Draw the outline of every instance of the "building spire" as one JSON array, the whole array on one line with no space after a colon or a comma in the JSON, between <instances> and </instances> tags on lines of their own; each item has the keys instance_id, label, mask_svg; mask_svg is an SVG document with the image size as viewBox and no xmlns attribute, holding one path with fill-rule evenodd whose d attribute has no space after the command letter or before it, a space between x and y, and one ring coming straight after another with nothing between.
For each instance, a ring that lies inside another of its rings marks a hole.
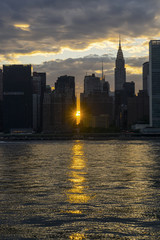
<instances>
[{"instance_id":1,"label":"building spire","mask_svg":"<svg viewBox=\"0 0 160 240\"><path fill-rule=\"evenodd\" d=\"M102 61L102 77L101 78L104 83L105 80L104 72L103 63L103 59Z\"/></svg>"},{"instance_id":2,"label":"building spire","mask_svg":"<svg viewBox=\"0 0 160 240\"><path fill-rule=\"evenodd\" d=\"M126 81L126 75L125 64L125 60L123 56L123 53L121 45L121 38L119 34L119 46L117 54L115 70L115 91L119 90L123 90L123 85Z\"/></svg>"},{"instance_id":3,"label":"building spire","mask_svg":"<svg viewBox=\"0 0 160 240\"><path fill-rule=\"evenodd\" d=\"M103 59L102 61L102 80L104 75L103 70Z\"/></svg>"},{"instance_id":4,"label":"building spire","mask_svg":"<svg viewBox=\"0 0 160 240\"><path fill-rule=\"evenodd\" d=\"M119 48L121 51L121 35L119 33Z\"/></svg>"},{"instance_id":5,"label":"building spire","mask_svg":"<svg viewBox=\"0 0 160 240\"><path fill-rule=\"evenodd\" d=\"M119 48L117 54L117 59L123 59L123 54L121 44L121 37L119 33Z\"/></svg>"}]
</instances>

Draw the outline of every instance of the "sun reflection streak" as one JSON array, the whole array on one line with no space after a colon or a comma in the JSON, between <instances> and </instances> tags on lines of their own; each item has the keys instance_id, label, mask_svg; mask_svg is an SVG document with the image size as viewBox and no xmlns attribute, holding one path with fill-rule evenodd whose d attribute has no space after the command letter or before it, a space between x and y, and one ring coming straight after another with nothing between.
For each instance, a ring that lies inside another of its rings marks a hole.
<instances>
[{"instance_id":1,"label":"sun reflection streak","mask_svg":"<svg viewBox=\"0 0 160 240\"><path fill-rule=\"evenodd\" d=\"M71 184L71 187L66 193L68 201L71 205L72 210L71 208L66 212L72 214L78 214L76 215L83 214L83 213L82 209L78 209L80 208L79 204L86 204L90 200L90 196L87 193L86 189L88 189L86 177L87 175L87 170L86 161L83 150L83 143L80 141L76 141L72 149L73 156L72 159L71 163L69 167L69 180ZM77 232L70 235L70 239L75 240L79 240L86 239L84 233Z\"/></svg>"},{"instance_id":2,"label":"sun reflection streak","mask_svg":"<svg viewBox=\"0 0 160 240\"><path fill-rule=\"evenodd\" d=\"M86 187L87 189L86 182L86 164L84 156L83 148L83 144L79 141L77 141L75 145L74 145L72 149L73 155L72 161L70 167L69 180L72 184L72 188L71 189L67 191L67 197L69 202L72 203L86 203L90 200L90 196L88 196L85 192Z\"/></svg>"},{"instance_id":3,"label":"sun reflection streak","mask_svg":"<svg viewBox=\"0 0 160 240\"><path fill-rule=\"evenodd\" d=\"M81 240L85 239L85 238L84 234L79 233L75 233L71 235L70 238L72 240Z\"/></svg>"}]
</instances>

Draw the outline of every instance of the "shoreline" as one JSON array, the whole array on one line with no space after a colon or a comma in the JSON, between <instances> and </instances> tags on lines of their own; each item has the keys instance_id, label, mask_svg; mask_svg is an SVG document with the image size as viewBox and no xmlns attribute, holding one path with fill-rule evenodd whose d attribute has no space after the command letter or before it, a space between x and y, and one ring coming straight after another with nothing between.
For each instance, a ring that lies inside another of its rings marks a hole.
<instances>
[{"instance_id":1,"label":"shoreline","mask_svg":"<svg viewBox=\"0 0 160 240\"><path fill-rule=\"evenodd\" d=\"M160 135L159 133L155 134L151 134L131 133L88 133L74 134L70 133L72 134L13 134L1 134L0 137L0 141L42 141L66 140L111 140L145 140L156 139L160 139Z\"/></svg>"}]
</instances>

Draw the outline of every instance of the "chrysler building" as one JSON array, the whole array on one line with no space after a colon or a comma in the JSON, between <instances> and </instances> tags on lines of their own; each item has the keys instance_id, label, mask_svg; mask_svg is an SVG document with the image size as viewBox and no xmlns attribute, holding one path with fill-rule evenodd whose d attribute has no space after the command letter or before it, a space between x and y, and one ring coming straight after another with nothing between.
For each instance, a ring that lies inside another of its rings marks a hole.
<instances>
[{"instance_id":1,"label":"chrysler building","mask_svg":"<svg viewBox=\"0 0 160 240\"><path fill-rule=\"evenodd\" d=\"M126 76L125 61L124 59L122 50L121 45L121 41L119 38L119 48L117 54L117 56L115 64L116 65L115 68L115 91L119 90L123 90L123 85L126 81Z\"/></svg>"}]
</instances>

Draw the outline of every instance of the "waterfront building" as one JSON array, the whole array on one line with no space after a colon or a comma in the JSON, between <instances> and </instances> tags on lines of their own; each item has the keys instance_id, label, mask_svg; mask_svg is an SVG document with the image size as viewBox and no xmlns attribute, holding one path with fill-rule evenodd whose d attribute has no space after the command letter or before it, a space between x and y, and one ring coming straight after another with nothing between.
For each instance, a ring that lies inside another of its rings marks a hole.
<instances>
[{"instance_id":1,"label":"waterfront building","mask_svg":"<svg viewBox=\"0 0 160 240\"><path fill-rule=\"evenodd\" d=\"M43 131L42 130L43 120L42 114L43 110L43 106L44 94L46 91L46 73L44 72L33 72L33 127L34 131L39 132Z\"/></svg>"},{"instance_id":2,"label":"waterfront building","mask_svg":"<svg viewBox=\"0 0 160 240\"><path fill-rule=\"evenodd\" d=\"M115 116L116 126L120 128L121 129L127 129L127 121L128 113L127 115L128 103L128 99L134 97L135 95L135 84L132 80L132 82L125 82L123 85L123 89L121 90L117 90L115 96Z\"/></svg>"},{"instance_id":3,"label":"waterfront building","mask_svg":"<svg viewBox=\"0 0 160 240\"><path fill-rule=\"evenodd\" d=\"M1 69L0 70L0 131L4 130L3 129L3 73Z\"/></svg>"},{"instance_id":4,"label":"waterfront building","mask_svg":"<svg viewBox=\"0 0 160 240\"><path fill-rule=\"evenodd\" d=\"M128 98L128 103L127 108L128 116L127 121L128 127L129 129L132 125L139 124L149 124L149 97L146 91L142 90L140 90L138 94L138 96L136 96Z\"/></svg>"},{"instance_id":5,"label":"waterfront building","mask_svg":"<svg viewBox=\"0 0 160 240\"><path fill-rule=\"evenodd\" d=\"M39 77L41 80L41 91L42 101L43 99L44 93L46 90L46 73L44 72L33 72L33 77Z\"/></svg>"},{"instance_id":6,"label":"waterfront building","mask_svg":"<svg viewBox=\"0 0 160 240\"><path fill-rule=\"evenodd\" d=\"M54 131L54 105L53 94L50 90L50 92L46 92L44 93L43 108L43 119L42 124L43 122L43 128L42 128L44 133L53 133Z\"/></svg>"},{"instance_id":7,"label":"waterfront building","mask_svg":"<svg viewBox=\"0 0 160 240\"><path fill-rule=\"evenodd\" d=\"M33 103L33 130L36 132L40 132L41 130L41 112L42 108L41 103L41 77L39 76L33 76L33 93L32 97Z\"/></svg>"},{"instance_id":8,"label":"waterfront building","mask_svg":"<svg viewBox=\"0 0 160 240\"><path fill-rule=\"evenodd\" d=\"M149 94L149 62L145 62L143 65L143 90L147 92L148 96Z\"/></svg>"},{"instance_id":9,"label":"waterfront building","mask_svg":"<svg viewBox=\"0 0 160 240\"><path fill-rule=\"evenodd\" d=\"M90 127L95 127L108 128L112 123L113 125L113 116L114 112L113 101L113 97L110 96L105 93L107 92L98 92L96 93L92 93L88 95L86 95L83 93L81 93L80 98L80 106L82 118L81 124L82 123L84 127L87 127L89 124L90 122ZM94 121L94 125L93 123Z\"/></svg>"},{"instance_id":10,"label":"waterfront building","mask_svg":"<svg viewBox=\"0 0 160 240\"><path fill-rule=\"evenodd\" d=\"M156 128L160 128L160 40L151 40L149 44L149 88L150 106L150 126Z\"/></svg>"},{"instance_id":11,"label":"waterfront building","mask_svg":"<svg viewBox=\"0 0 160 240\"><path fill-rule=\"evenodd\" d=\"M54 99L54 113L55 111L54 118L54 125L56 130L59 131L72 131L76 123L76 119L75 115L76 111L76 106L75 87L75 77L73 76L69 76L66 75L58 77L58 78L55 84Z\"/></svg>"},{"instance_id":12,"label":"waterfront building","mask_svg":"<svg viewBox=\"0 0 160 240\"><path fill-rule=\"evenodd\" d=\"M72 131L76 123L76 107L75 86L75 78L76 77L64 75L66 76L59 76L55 84L55 90L51 92L47 90L47 91L44 96L43 109L43 132L68 132Z\"/></svg>"},{"instance_id":13,"label":"waterfront building","mask_svg":"<svg viewBox=\"0 0 160 240\"><path fill-rule=\"evenodd\" d=\"M95 128L104 129L109 128L110 125L109 120L109 116L106 114L102 114L94 116L95 115L88 114L84 116L83 121L83 127L88 128Z\"/></svg>"},{"instance_id":14,"label":"waterfront building","mask_svg":"<svg viewBox=\"0 0 160 240\"><path fill-rule=\"evenodd\" d=\"M4 132L7 132L14 131L14 129L32 129L32 79L31 75L32 69L31 65L4 65L3 68L3 124Z\"/></svg>"},{"instance_id":15,"label":"waterfront building","mask_svg":"<svg viewBox=\"0 0 160 240\"><path fill-rule=\"evenodd\" d=\"M1 68L0 70L0 99L1 103L3 99L3 73Z\"/></svg>"},{"instance_id":16,"label":"waterfront building","mask_svg":"<svg viewBox=\"0 0 160 240\"><path fill-rule=\"evenodd\" d=\"M108 128L113 122L114 107L113 106L113 97L109 96L109 92L110 88L109 84L105 79L103 72L103 64L102 67L102 76L101 80L93 74L90 76L85 76L84 81L84 93L81 93L80 98L81 120L81 125L84 127L90 127L97 128L95 127L102 128Z\"/></svg>"}]
</instances>

